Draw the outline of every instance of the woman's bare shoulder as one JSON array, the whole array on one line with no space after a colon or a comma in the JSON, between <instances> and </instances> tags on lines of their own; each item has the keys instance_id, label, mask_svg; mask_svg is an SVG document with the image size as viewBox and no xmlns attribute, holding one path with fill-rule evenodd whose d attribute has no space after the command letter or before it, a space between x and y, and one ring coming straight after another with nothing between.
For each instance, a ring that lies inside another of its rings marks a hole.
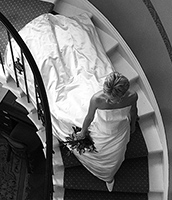
<instances>
[{"instance_id":1,"label":"woman's bare shoulder","mask_svg":"<svg viewBox=\"0 0 172 200\"><path fill-rule=\"evenodd\" d=\"M104 93L101 91L100 91L96 93L92 96L91 101L91 103L94 104L95 107L100 109L104 109L108 107L107 102L106 104L106 99Z\"/></svg>"},{"instance_id":2,"label":"woman's bare shoulder","mask_svg":"<svg viewBox=\"0 0 172 200\"><path fill-rule=\"evenodd\" d=\"M101 103L104 99L104 95L102 91L100 91L96 93L92 96L91 100L97 102L97 103Z\"/></svg>"}]
</instances>

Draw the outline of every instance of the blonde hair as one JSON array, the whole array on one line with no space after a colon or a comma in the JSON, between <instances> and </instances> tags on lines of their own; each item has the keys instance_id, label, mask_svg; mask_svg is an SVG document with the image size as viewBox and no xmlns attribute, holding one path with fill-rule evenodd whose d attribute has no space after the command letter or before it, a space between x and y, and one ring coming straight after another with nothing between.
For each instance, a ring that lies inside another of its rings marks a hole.
<instances>
[{"instance_id":1,"label":"blonde hair","mask_svg":"<svg viewBox=\"0 0 172 200\"><path fill-rule=\"evenodd\" d=\"M130 83L129 85L129 80L124 76L121 74L117 72L111 72L106 78L104 82L103 89L104 93L105 93L113 97L117 97L121 98L127 91L129 89Z\"/></svg>"}]
</instances>

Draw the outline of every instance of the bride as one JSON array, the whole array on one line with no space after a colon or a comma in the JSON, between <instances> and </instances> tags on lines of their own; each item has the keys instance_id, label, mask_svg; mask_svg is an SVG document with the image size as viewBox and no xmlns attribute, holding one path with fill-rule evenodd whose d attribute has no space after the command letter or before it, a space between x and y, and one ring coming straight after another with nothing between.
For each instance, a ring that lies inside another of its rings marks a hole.
<instances>
[{"instance_id":1,"label":"bride","mask_svg":"<svg viewBox=\"0 0 172 200\"><path fill-rule=\"evenodd\" d=\"M135 131L135 124L137 117L137 110L136 103L138 98L137 93L133 93L129 91L129 82L127 78L120 74L116 72L111 72L106 78L103 86L103 90L98 92L93 95L90 101L88 112L83 123L81 132L76 135L77 139L82 139L89 133L95 144L95 146L98 152L94 153L86 152L80 155L77 151L74 151L75 154L85 167L96 176L106 182L107 187L109 191L112 191L114 183L114 176L117 171L122 163L124 159L126 148L127 143L129 142L130 134Z\"/></svg>"},{"instance_id":2,"label":"bride","mask_svg":"<svg viewBox=\"0 0 172 200\"><path fill-rule=\"evenodd\" d=\"M124 159L127 144L130 136L130 132L134 131L137 112L136 104L137 100L137 94L129 92L129 83L126 77L114 71L112 64L106 54L97 34L96 29L89 16L84 13L78 16L68 17L60 15L44 14L34 19L19 31L19 33L29 48L36 62L44 82L50 108L52 122L53 134L58 140L65 141L68 136L73 133L73 126L82 127L81 132L77 134L77 139L84 138L88 131L98 152L86 152L80 155L77 151L73 152L86 168L96 176L107 183L107 186L110 192L113 188L114 176ZM27 81L31 100L36 106L33 76L27 62L25 62ZM13 67L13 62L9 44L8 44L5 55L5 63L6 71L15 79ZM20 49L12 38L13 53L15 61L22 61ZM21 89L25 92L24 78L22 73L17 73Z\"/></svg>"}]
</instances>

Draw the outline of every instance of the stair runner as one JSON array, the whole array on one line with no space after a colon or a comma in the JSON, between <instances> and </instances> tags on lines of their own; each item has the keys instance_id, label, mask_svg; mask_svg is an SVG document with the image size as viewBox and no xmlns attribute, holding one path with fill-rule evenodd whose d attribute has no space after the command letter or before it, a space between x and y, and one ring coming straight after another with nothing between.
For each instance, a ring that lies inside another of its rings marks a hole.
<instances>
[{"instance_id":1,"label":"stair runner","mask_svg":"<svg viewBox=\"0 0 172 200\"><path fill-rule=\"evenodd\" d=\"M58 186L58 192L64 193L64 200L71 200L109 200L147 200L148 198L149 187L148 164L148 153L144 139L138 123L136 131L132 135L126 151L126 158L123 163L119 170L115 176L115 183L112 193L108 192L105 183L94 176L84 167L81 164L71 152L64 146L60 146L60 150L64 166L59 166L64 169L64 181L58 185L55 186L55 192ZM36 115L36 111L33 105L29 105L25 100L25 96L22 91L14 86L13 80L11 80L3 85L5 87L13 92L17 98L17 102L21 104L29 112L28 118L34 123L38 130L38 134L42 141L45 145L45 137L44 130L41 123L37 119ZM117 60L112 60L114 62L118 62L117 67L120 67L120 62L117 61L121 60L120 55L116 55ZM129 77L132 82L138 77L134 73L134 77ZM59 148L54 148L56 149L55 154L60 155L59 151L58 153ZM97 29L98 33L103 35L102 30ZM41 11L36 9L36 13ZM15 9L14 4L11 8ZM15 17L12 23L15 23ZM112 47L105 47L105 49L110 48ZM142 114L146 113L145 109ZM15 2L19 2L22 0L18 0ZM9 12L13 14L13 11ZM108 53L111 54L110 50ZM56 167L54 165L54 170ZM12 84L14 87L11 87ZM139 94L140 96L143 94ZM52 162L56 163L55 161Z\"/></svg>"},{"instance_id":2,"label":"stair runner","mask_svg":"<svg viewBox=\"0 0 172 200\"><path fill-rule=\"evenodd\" d=\"M95 199L101 200L105 199L109 200L114 199L123 200L128 199L147 200L147 194L149 190L149 186L148 181L149 183L148 170L148 157L147 159L148 154L146 146L138 123L137 124L136 132L132 134L129 142L127 148L126 154L126 158L119 170L115 176L115 183L112 194L108 192L105 183L94 176L84 167L82 165L76 158L68 149L68 148L62 145L60 148L64 165L64 180L65 196L64 194L66 200L74 200L72 199L79 200L90 200Z\"/></svg>"}]
</instances>

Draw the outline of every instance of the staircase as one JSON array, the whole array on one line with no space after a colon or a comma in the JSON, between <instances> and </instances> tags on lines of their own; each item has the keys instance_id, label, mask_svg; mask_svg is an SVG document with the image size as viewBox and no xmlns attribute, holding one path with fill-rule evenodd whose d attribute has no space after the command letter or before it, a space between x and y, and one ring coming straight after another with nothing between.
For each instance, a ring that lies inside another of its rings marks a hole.
<instances>
[{"instance_id":1,"label":"staircase","mask_svg":"<svg viewBox=\"0 0 172 200\"><path fill-rule=\"evenodd\" d=\"M115 199L120 200L167 200L168 176L168 160L163 125L157 104L148 82L139 64L128 47L119 34L99 11L86 0L67 0L59 1L57 0L54 9L55 12L63 15L70 16L85 12L89 13L96 27L98 34L106 52L113 65L115 70L120 72L126 76L130 81L131 89L137 92L139 97L138 102L138 107L139 121L137 124L136 132L131 135L131 138L127 148L126 158L115 177L116 182L112 193L108 193L105 183L95 177L83 167L73 154L71 154L67 148L59 143L58 140L54 139L53 148L55 152L53 159L54 171L53 179L54 187L54 199L62 199L63 195L65 200L107 200ZM28 103L26 95L20 88L16 86L15 81L10 77L7 78L2 76L0 78L4 88L14 93L17 98L17 102L27 109L28 113L28 118L34 123L38 130L37 132L46 150L46 140L45 129L37 116L37 111L35 107L32 103Z\"/></svg>"}]
</instances>

